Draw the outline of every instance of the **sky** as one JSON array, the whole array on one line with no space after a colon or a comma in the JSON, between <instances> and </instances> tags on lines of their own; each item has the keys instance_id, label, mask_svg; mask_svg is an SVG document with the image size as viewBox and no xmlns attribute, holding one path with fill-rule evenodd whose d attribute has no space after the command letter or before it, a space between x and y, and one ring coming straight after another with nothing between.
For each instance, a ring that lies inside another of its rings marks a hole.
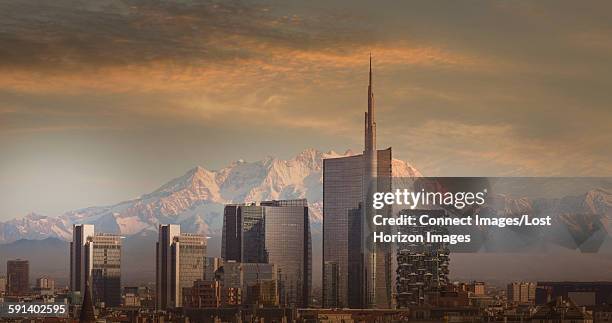
<instances>
[{"instance_id":1,"label":"sky","mask_svg":"<svg viewBox=\"0 0 612 323\"><path fill-rule=\"evenodd\" d=\"M197 165L216 170L238 159L253 161L270 156L289 158L307 148L342 151L362 149L363 112L367 109L368 56L372 52L379 147L393 146L394 157L406 160L427 176L612 176L612 2L608 1L228 1L72 1L0 0L0 219L19 217L31 211L53 216L72 209L114 203L146 193Z\"/></svg>"}]
</instances>

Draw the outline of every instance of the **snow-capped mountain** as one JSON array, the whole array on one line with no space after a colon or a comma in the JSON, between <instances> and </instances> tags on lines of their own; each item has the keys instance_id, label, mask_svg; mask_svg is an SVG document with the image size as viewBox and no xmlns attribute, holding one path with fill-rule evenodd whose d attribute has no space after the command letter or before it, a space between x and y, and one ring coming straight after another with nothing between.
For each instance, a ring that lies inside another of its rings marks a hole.
<instances>
[{"instance_id":1,"label":"snow-capped mountain","mask_svg":"<svg viewBox=\"0 0 612 323\"><path fill-rule=\"evenodd\" d=\"M66 240L71 239L72 223L90 223L96 225L96 231L118 233L128 236L156 229L159 223L180 223L186 232L195 232L212 235L218 234L222 224L223 204L278 199L305 198L309 200L311 220L315 226L322 222L322 171L323 159L353 155L350 150L343 153L329 152L325 153L312 149L306 149L293 158L286 160L271 157L255 162L236 161L221 169L213 171L198 166L163 185L159 189L135 199L122 202L111 206L93 207L71 211L56 217L34 214L0 223L0 243L6 243L22 239L41 239L55 237ZM422 176L415 168L405 161L393 160L393 176L410 177Z\"/></svg>"}]
</instances>

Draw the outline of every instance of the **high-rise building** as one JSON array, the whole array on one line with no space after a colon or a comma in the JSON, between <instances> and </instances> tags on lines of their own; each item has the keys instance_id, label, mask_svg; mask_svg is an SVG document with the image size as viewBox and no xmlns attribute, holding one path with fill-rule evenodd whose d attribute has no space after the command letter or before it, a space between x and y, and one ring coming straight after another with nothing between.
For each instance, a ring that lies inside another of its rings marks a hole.
<instances>
[{"instance_id":1,"label":"high-rise building","mask_svg":"<svg viewBox=\"0 0 612 323\"><path fill-rule=\"evenodd\" d=\"M265 247L269 262L277 267L279 284L280 304L290 306L307 307L309 303L312 280L312 269L311 238L308 205L305 199L299 200L289 200L267 201L261 203L265 210Z\"/></svg>"},{"instance_id":2,"label":"high-rise building","mask_svg":"<svg viewBox=\"0 0 612 323\"><path fill-rule=\"evenodd\" d=\"M349 213L361 206L361 248L362 294L360 303L365 307L387 308L391 306L391 249L385 244L374 244L372 237L373 228L371 219L373 215L372 202L372 194L378 191L382 192L391 190L391 172L392 154L391 149L376 150L376 128L372 78L371 59L370 66L368 92L368 110L365 114L364 139L364 154L324 160L323 181L323 263L336 263L338 267L337 291L332 291L324 279L323 293L324 307L345 307L349 305L349 284L348 280L349 264ZM333 300L326 293L337 294L338 304L327 304L324 300ZM387 208L376 213L388 212Z\"/></svg>"},{"instance_id":3,"label":"high-rise building","mask_svg":"<svg viewBox=\"0 0 612 323\"><path fill-rule=\"evenodd\" d=\"M7 260L7 286L6 291L7 295L14 296L22 296L27 295L30 289L29 286L29 260L15 259L17 260Z\"/></svg>"},{"instance_id":4,"label":"high-rise building","mask_svg":"<svg viewBox=\"0 0 612 323\"><path fill-rule=\"evenodd\" d=\"M70 287L72 292L78 292L82 297L85 290L85 286L88 282L92 296L92 301L96 304L111 307L120 306L122 301L121 296L121 257L122 237L118 235L103 233L95 233L94 225L82 224L80 225L73 225L73 240L70 244Z\"/></svg>"},{"instance_id":5,"label":"high-rise building","mask_svg":"<svg viewBox=\"0 0 612 323\"><path fill-rule=\"evenodd\" d=\"M91 287L94 304L103 304L108 307L115 307L120 306L122 302L121 293L121 257L122 237L114 234L99 233L91 237L89 244L90 247L88 257L92 257L91 278Z\"/></svg>"},{"instance_id":6,"label":"high-rise building","mask_svg":"<svg viewBox=\"0 0 612 323\"><path fill-rule=\"evenodd\" d=\"M86 224L82 224L80 225L73 225L73 239L70 245L70 288L72 292L79 292L82 297L85 290L86 281L89 276L88 268L92 268L88 260L85 256L88 237L94 236L94 225Z\"/></svg>"},{"instance_id":7,"label":"high-rise building","mask_svg":"<svg viewBox=\"0 0 612 323\"><path fill-rule=\"evenodd\" d=\"M449 284L449 253L448 244L440 242L407 242L397 244L397 263L396 278L397 306L404 308L413 305L424 305L428 294L440 292ZM431 226L427 227L418 225L410 226L406 225L399 229L402 233L412 235L425 235L428 230L433 234L448 234L446 227L439 227ZM446 214L444 210L425 210L411 209L400 212L409 216L416 216L425 212L432 217L445 217Z\"/></svg>"},{"instance_id":8,"label":"high-rise building","mask_svg":"<svg viewBox=\"0 0 612 323\"><path fill-rule=\"evenodd\" d=\"M278 271L278 287L281 305L301 306L305 307L309 302L311 287L312 271L311 238L307 200L293 200L263 201L259 203L232 205L226 205L224 212L222 255L225 261L249 262L274 264Z\"/></svg>"},{"instance_id":9,"label":"high-rise building","mask_svg":"<svg viewBox=\"0 0 612 323\"><path fill-rule=\"evenodd\" d=\"M170 225L159 225L159 235L156 250L156 288L157 296L156 301L158 309L164 309L177 307L181 307L183 299L182 294L184 289L191 289L195 281L204 279L204 274L206 259L206 237L195 234L181 234L180 225L170 224Z\"/></svg>"},{"instance_id":10,"label":"high-rise building","mask_svg":"<svg viewBox=\"0 0 612 323\"><path fill-rule=\"evenodd\" d=\"M363 231L362 224L362 210L360 206L359 208L349 210L348 221L348 291L348 307L357 309L365 307L364 290L365 285L363 279L364 270L363 267L364 263L363 258L364 256L362 243L364 242L362 236Z\"/></svg>"},{"instance_id":11,"label":"high-rise building","mask_svg":"<svg viewBox=\"0 0 612 323\"><path fill-rule=\"evenodd\" d=\"M253 203L249 204L238 204L226 205L224 209L222 243L222 258L227 261L231 261L255 263L267 263L267 256L265 248L265 240L264 208Z\"/></svg>"},{"instance_id":12,"label":"high-rise building","mask_svg":"<svg viewBox=\"0 0 612 323\"><path fill-rule=\"evenodd\" d=\"M325 304L325 307L332 308L337 308L339 303L338 294L339 290L338 286L339 278L338 266L336 262L327 261L323 263L323 271L322 275L323 287L326 289L322 291L322 303Z\"/></svg>"}]
</instances>

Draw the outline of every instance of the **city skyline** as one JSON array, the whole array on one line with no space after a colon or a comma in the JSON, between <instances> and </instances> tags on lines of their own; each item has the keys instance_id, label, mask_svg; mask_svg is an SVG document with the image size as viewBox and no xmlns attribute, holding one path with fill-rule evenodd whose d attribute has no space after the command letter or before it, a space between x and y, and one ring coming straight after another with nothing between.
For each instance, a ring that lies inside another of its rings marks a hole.
<instances>
[{"instance_id":1,"label":"city skyline","mask_svg":"<svg viewBox=\"0 0 612 323\"><path fill-rule=\"evenodd\" d=\"M449 3L447 7L415 2L389 2L375 6L357 1L341 9L327 4L264 4L249 2L238 4L106 5L60 2L43 7L27 2L0 4L2 39L0 94L0 196L11 196L0 207L0 219L19 217L33 211L52 215L81 207L107 204L141 194L197 164L215 170L236 159L258 160L270 155L285 159L306 148L342 151L361 146L360 138L353 135L361 125L368 52L373 52L380 89L379 109L385 113L378 122L386 128L381 146L394 146L396 155L430 176L503 175L549 176L610 175L610 143L608 98L610 55L610 21L600 14L610 10L608 2L597 1L588 5L562 1L492 3L485 0L466 6ZM237 126L246 122L258 131ZM165 25L155 23L163 16ZM141 26L156 26L152 31Z\"/></svg>"}]
</instances>

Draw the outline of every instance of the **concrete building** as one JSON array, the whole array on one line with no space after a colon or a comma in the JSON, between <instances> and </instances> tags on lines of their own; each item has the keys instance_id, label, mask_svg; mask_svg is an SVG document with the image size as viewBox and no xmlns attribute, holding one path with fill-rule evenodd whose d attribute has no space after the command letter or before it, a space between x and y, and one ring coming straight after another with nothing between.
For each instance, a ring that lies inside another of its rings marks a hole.
<instances>
[{"instance_id":1,"label":"concrete building","mask_svg":"<svg viewBox=\"0 0 612 323\"><path fill-rule=\"evenodd\" d=\"M536 284L531 282L513 282L507 285L507 291L506 295L509 303L518 304L535 304L536 288Z\"/></svg>"}]
</instances>

